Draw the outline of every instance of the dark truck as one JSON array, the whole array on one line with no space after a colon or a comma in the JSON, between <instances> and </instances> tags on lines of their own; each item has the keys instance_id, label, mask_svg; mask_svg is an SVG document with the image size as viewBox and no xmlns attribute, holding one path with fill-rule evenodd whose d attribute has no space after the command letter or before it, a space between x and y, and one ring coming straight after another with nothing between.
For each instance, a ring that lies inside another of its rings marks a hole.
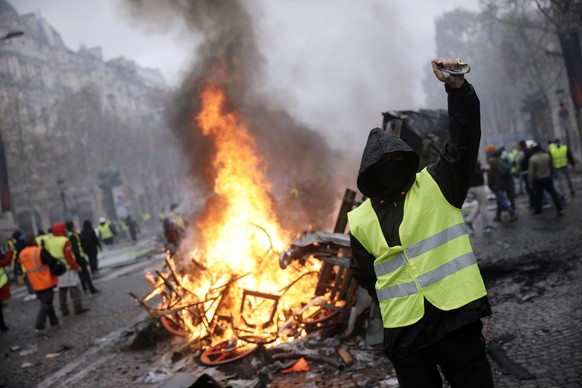
<instances>
[{"instance_id":1,"label":"dark truck","mask_svg":"<svg viewBox=\"0 0 582 388\"><path fill-rule=\"evenodd\" d=\"M439 110L421 110L417 111L407 110L382 112L383 117L382 128L391 132L398 136L413 148L420 158L420 169L432 163L436 162L448 139L448 115L446 110L441 109Z\"/></svg>"}]
</instances>

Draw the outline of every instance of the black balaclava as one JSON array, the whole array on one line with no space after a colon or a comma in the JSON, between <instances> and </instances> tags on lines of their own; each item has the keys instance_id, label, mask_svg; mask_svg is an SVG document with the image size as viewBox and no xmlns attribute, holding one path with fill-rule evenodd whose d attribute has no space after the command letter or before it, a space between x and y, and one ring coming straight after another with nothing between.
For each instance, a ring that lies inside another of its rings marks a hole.
<instances>
[{"instance_id":1,"label":"black balaclava","mask_svg":"<svg viewBox=\"0 0 582 388\"><path fill-rule=\"evenodd\" d=\"M417 163L413 160L407 158L402 160L381 160L375 164L369 167L368 172L375 180L369 184L372 188L370 195L371 198L378 199L392 200L400 196L402 192L406 192L411 186L415 178Z\"/></svg>"},{"instance_id":2,"label":"black balaclava","mask_svg":"<svg viewBox=\"0 0 582 388\"><path fill-rule=\"evenodd\" d=\"M408 191L414 182L419 165L419 159L417 155L409 145L397 136L385 130L374 128L370 133L363 154L357 181L358 189L367 197L378 200L393 200L399 198L402 192Z\"/></svg>"}]
</instances>

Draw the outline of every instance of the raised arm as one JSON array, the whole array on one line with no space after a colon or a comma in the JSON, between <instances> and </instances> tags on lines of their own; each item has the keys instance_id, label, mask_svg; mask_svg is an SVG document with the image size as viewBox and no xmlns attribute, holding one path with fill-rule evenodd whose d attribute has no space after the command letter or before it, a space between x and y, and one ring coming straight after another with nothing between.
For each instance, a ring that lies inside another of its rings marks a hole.
<instances>
[{"instance_id":1,"label":"raised arm","mask_svg":"<svg viewBox=\"0 0 582 388\"><path fill-rule=\"evenodd\" d=\"M470 183L472 173L478 154L481 134L480 115L480 105L479 100L471 84L466 81L463 75L452 75L448 78L444 78L439 66L450 67L454 66L454 60L450 58L440 58L432 61L433 71L437 79L445 83L445 90L448 96L449 134L449 139L438 163L429 167L429 171L439 186L446 199L454 206L460 208L464 202Z\"/></svg>"}]
</instances>

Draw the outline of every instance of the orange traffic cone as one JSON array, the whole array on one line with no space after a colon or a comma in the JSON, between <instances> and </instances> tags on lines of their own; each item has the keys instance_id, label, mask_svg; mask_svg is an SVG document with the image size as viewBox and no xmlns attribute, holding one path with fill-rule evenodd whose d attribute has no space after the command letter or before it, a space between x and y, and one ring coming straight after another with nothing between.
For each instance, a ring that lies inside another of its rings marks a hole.
<instances>
[{"instance_id":1,"label":"orange traffic cone","mask_svg":"<svg viewBox=\"0 0 582 388\"><path fill-rule=\"evenodd\" d=\"M298 372L306 372L310 370L310 368L309 364L306 359L302 357L294 364L290 367L282 370L281 373L285 374L289 373Z\"/></svg>"}]
</instances>

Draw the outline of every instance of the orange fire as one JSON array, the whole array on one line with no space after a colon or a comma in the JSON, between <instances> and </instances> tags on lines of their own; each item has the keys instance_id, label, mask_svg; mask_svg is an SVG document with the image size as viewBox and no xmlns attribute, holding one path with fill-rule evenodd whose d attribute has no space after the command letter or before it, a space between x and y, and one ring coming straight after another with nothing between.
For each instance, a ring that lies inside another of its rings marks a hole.
<instances>
[{"instance_id":1,"label":"orange fire","mask_svg":"<svg viewBox=\"0 0 582 388\"><path fill-rule=\"evenodd\" d=\"M271 188L264 175L264 161L258 156L255 142L244 124L235 112L224 112L225 96L221 89L210 86L202 92L202 108L196 119L203 135L209 137L217 148L212 165L216 175L213 189L219 200L210 201L204 218L198 221L197 226L201 233L199 241L203 246L205 263L211 263L215 272L244 273L250 270L259 271L273 263L272 257L267 253L273 250L277 252L285 248L285 241L289 241L289 234L281 229L272 210L273 206L269 193ZM247 284L269 292L266 288L272 286L272 281L258 277L251 277L261 284Z\"/></svg>"},{"instance_id":2,"label":"orange fire","mask_svg":"<svg viewBox=\"0 0 582 388\"><path fill-rule=\"evenodd\" d=\"M194 246L189 255L177 255L171 263L181 286L189 292L181 295L179 301L166 298L162 303L161 309L174 309L180 316L184 330L193 338L201 338L211 333L213 341L232 338L242 326L246 333L272 331L278 338L277 328L312 298L317 280L317 271L322 263L316 260L308 261L304 266L292 265L284 270L279 267L278 253L286 249L293 236L291 232L282 229L275 215L270 183L266 180L265 161L259 156L255 141L241 117L235 112L226 111L226 95L218 86L209 85L201 93L201 110L194 119L202 134L212 141L215 150L212 167L215 176L213 189L214 197L208 200L203 216L197 220ZM212 330L218 325L216 316L230 317L220 330ZM179 310L175 307L197 305Z\"/></svg>"}]
</instances>

